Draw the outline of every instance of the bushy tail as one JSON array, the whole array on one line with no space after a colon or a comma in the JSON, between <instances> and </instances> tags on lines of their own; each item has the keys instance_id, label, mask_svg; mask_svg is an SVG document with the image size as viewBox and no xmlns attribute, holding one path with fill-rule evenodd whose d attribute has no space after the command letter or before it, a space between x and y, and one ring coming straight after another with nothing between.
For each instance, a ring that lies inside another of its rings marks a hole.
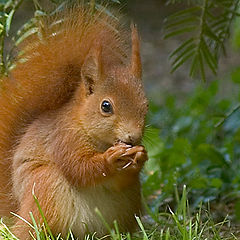
<instances>
[{"instance_id":1,"label":"bushy tail","mask_svg":"<svg viewBox=\"0 0 240 240\"><path fill-rule=\"evenodd\" d=\"M97 12L93 15L89 10L85 10L81 7L76 7L66 14L62 14L47 22L42 30L43 39L40 41L37 36L27 40L22 48L21 61L18 59L14 70L12 70L8 78L2 79L2 83L0 93L0 215L5 215L17 207L11 199L11 178L12 172L11 165L14 148L18 140L24 132L25 127L41 114L44 112L56 109L60 107L70 99L80 80L80 70L83 62L90 49L97 45L101 44L103 49L103 54L108 55L106 59L114 57L123 60L127 57L124 37L126 34L117 29L118 23L111 18L102 13Z\"/></svg>"}]
</instances>

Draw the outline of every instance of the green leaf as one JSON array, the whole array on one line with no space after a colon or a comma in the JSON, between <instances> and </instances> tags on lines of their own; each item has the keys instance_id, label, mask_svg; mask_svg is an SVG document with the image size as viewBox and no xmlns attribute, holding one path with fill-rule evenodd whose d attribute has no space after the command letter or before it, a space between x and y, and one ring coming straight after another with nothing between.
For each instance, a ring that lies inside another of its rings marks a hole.
<instances>
[{"instance_id":1,"label":"green leaf","mask_svg":"<svg viewBox=\"0 0 240 240\"><path fill-rule=\"evenodd\" d=\"M191 38L185 41L176 49L169 55L170 60L174 55L178 55L179 53L180 52L184 49L189 45L194 42L194 38Z\"/></svg>"},{"instance_id":2,"label":"green leaf","mask_svg":"<svg viewBox=\"0 0 240 240\"><path fill-rule=\"evenodd\" d=\"M234 83L236 83L240 84L240 67L236 68L231 74L231 78Z\"/></svg>"},{"instance_id":3,"label":"green leaf","mask_svg":"<svg viewBox=\"0 0 240 240\"><path fill-rule=\"evenodd\" d=\"M179 54L172 63L172 68L171 72L173 72L180 66L185 62L186 62L187 59L193 55L194 50L196 47L196 46L193 42L192 44L188 46L180 53Z\"/></svg>"},{"instance_id":4,"label":"green leaf","mask_svg":"<svg viewBox=\"0 0 240 240\"><path fill-rule=\"evenodd\" d=\"M110 0L113 2L119 4L121 3L120 0Z\"/></svg>"},{"instance_id":5,"label":"green leaf","mask_svg":"<svg viewBox=\"0 0 240 240\"><path fill-rule=\"evenodd\" d=\"M186 15L194 14L195 16L196 12L201 11L201 7L199 6L194 6L196 7L189 8L182 10L178 11L178 12L173 14L169 16L168 16L166 21L175 20L176 20L176 18L182 17Z\"/></svg>"},{"instance_id":6,"label":"green leaf","mask_svg":"<svg viewBox=\"0 0 240 240\"><path fill-rule=\"evenodd\" d=\"M197 70L198 62L198 58L196 52L193 57L192 64L191 62L191 67L189 73L190 76L193 77L194 77Z\"/></svg>"},{"instance_id":7,"label":"green leaf","mask_svg":"<svg viewBox=\"0 0 240 240\"><path fill-rule=\"evenodd\" d=\"M233 31L232 40L233 46L237 49L239 49L240 47L240 18L236 18L233 26Z\"/></svg>"},{"instance_id":8,"label":"green leaf","mask_svg":"<svg viewBox=\"0 0 240 240\"><path fill-rule=\"evenodd\" d=\"M178 133L185 130L187 128L191 127L191 125L193 122L194 121L192 117L190 116L180 116L176 121L176 122L173 127L172 129L174 133L175 132Z\"/></svg>"},{"instance_id":9,"label":"green leaf","mask_svg":"<svg viewBox=\"0 0 240 240\"><path fill-rule=\"evenodd\" d=\"M154 173L148 175L145 181L143 182L142 187L143 192L144 196L148 196L152 195L155 191L159 191L161 187L161 183L162 183L159 171L159 169L155 171L154 172Z\"/></svg>"},{"instance_id":10,"label":"green leaf","mask_svg":"<svg viewBox=\"0 0 240 240\"><path fill-rule=\"evenodd\" d=\"M205 68L204 67L203 57L200 51L197 56L198 56L199 61L199 65L201 76L204 82L206 82Z\"/></svg>"},{"instance_id":11,"label":"green leaf","mask_svg":"<svg viewBox=\"0 0 240 240\"><path fill-rule=\"evenodd\" d=\"M4 2L0 4L3 4L4 6L5 13L7 9L11 7L13 7L14 3L14 0L8 0L7 2L6 0L4 4Z\"/></svg>"},{"instance_id":12,"label":"green leaf","mask_svg":"<svg viewBox=\"0 0 240 240\"><path fill-rule=\"evenodd\" d=\"M215 59L211 53L204 39L203 38L202 45L203 43L203 47L200 48L200 51L205 60L205 61L211 70L215 75L217 74L216 69L217 71L217 63Z\"/></svg>"},{"instance_id":13,"label":"green leaf","mask_svg":"<svg viewBox=\"0 0 240 240\"><path fill-rule=\"evenodd\" d=\"M6 28L5 32L6 30L6 34L8 37L10 29L12 21L13 16L15 12L15 9L12 9L8 15L8 16L6 20Z\"/></svg>"},{"instance_id":14,"label":"green leaf","mask_svg":"<svg viewBox=\"0 0 240 240\"><path fill-rule=\"evenodd\" d=\"M197 22L199 22L198 18L195 17L195 16L192 16L185 18L175 22L167 22L167 23L164 27L165 30L168 30L172 28L181 27L178 25L182 25L185 26L190 23L191 25Z\"/></svg>"},{"instance_id":15,"label":"green leaf","mask_svg":"<svg viewBox=\"0 0 240 240\"><path fill-rule=\"evenodd\" d=\"M37 9L37 11L40 10L41 11L43 9L38 0L33 0L34 6L36 11Z\"/></svg>"},{"instance_id":16,"label":"green leaf","mask_svg":"<svg viewBox=\"0 0 240 240\"><path fill-rule=\"evenodd\" d=\"M190 58L193 56L195 51L193 49L192 51L188 51L188 54L183 57L172 67L171 72L172 73L174 72L183 64Z\"/></svg>"},{"instance_id":17,"label":"green leaf","mask_svg":"<svg viewBox=\"0 0 240 240\"><path fill-rule=\"evenodd\" d=\"M189 32L191 32L197 29L196 28L195 26L190 26L188 27L184 27L180 29L174 31L170 31L172 32L166 34L165 36L164 34L164 39L165 39L175 36L183 34Z\"/></svg>"},{"instance_id":18,"label":"green leaf","mask_svg":"<svg viewBox=\"0 0 240 240\"><path fill-rule=\"evenodd\" d=\"M101 4L97 4L96 2L95 7L96 9L100 11L102 11L109 16L116 20L117 20L119 19L115 16L114 16L112 12L105 7L104 8Z\"/></svg>"},{"instance_id":19,"label":"green leaf","mask_svg":"<svg viewBox=\"0 0 240 240\"><path fill-rule=\"evenodd\" d=\"M45 11L41 10L36 10L34 14L34 17L39 18L39 17L43 17L47 16L47 13Z\"/></svg>"},{"instance_id":20,"label":"green leaf","mask_svg":"<svg viewBox=\"0 0 240 240\"><path fill-rule=\"evenodd\" d=\"M31 28L27 31L20 37L15 41L15 46L17 46L21 43L27 38L32 35L37 33L39 30L39 28L38 27L35 27Z\"/></svg>"},{"instance_id":21,"label":"green leaf","mask_svg":"<svg viewBox=\"0 0 240 240\"><path fill-rule=\"evenodd\" d=\"M221 188L221 187L223 183L223 181L219 178L213 178L211 181L211 186L215 187L216 188Z\"/></svg>"},{"instance_id":22,"label":"green leaf","mask_svg":"<svg viewBox=\"0 0 240 240\"><path fill-rule=\"evenodd\" d=\"M202 176L198 173L199 175L196 176L197 173L195 173L195 176L189 184L189 187L196 189L206 189L208 186L208 182L207 178L206 178Z\"/></svg>"},{"instance_id":23,"label":"green leaf","mask_svg":"<svg viewBox=\"0 0 240 240\"><path fill-rule=\"evenodd\" d=\"M222 42L220 38L219 40L219 38L212 30L207 24L204 24L204 34L209 37L209 38L215 40L213 41L221 43Z\"/></svg>"},{"instance_id":24,"label":"green leaf","mask_svg":"<svg viewBox=\"0 0 240 240\"><path fill-rule=\"evenodd\" d=\"M223 17L218 19L212 23L210 24L210 28L215 30L215 33L220 27L220 29L224 29L222 28L225 27L227 22L228 22L229 19L227 15L226 18L224 15Z\"/></svg>"},{"instance_id":25,"label":"green leaf","mask_svg":"<svg viewBox=\"0 0 240 240\"><path fill-rule=\"evenodd\" d=\"M4 24L3 26L0 22L0 36L2 36L4 32Z\"/></svg>"},{"instance_id":26,"label":"green leaf","mask_svg":"<svg viewBox=\"0 0 240 240\"><path fill-rule=\"evenodd\" d=\"M182 154L186 155L186 156L190 154L191 150L191 145L189 141L187 140L189 139L183 138L176 138L174 142L173 148L174 150L175 151Z\"/></svg>"},{"instance_id":27,"label":"green leaf","mask_svg":"<svg viewBox=\"0 0 240 240\"><path fill-rule=\"evenodd\" d=\"M199 162L202 161L206 160L210 161L215 165L221 166L222 167L223 165L227 165L227 164L224 157L222 153L221 153L213 146L209 144L200 144L197 148L196 150L197 156Z\"/></svg>"},{"instance_id":28,"label":"green leaf","mask_svg":"<svg viewBox=\"0 0 240 240\"><path fill-rule=\"evenodd\" d=\"M60 11L64 10L65 7L67 3L67 1L68 0L64 1L59 5L55 8L57 9L53 9L55 10L51 12L50 15L51 16L53 16L59 12L62 12Z\"/></svg>"},{"instance_id":29,"label":"green leaf","mask_svg":"<svg viewBox=\"0 0 240 240\"><path fill-rule=\"evenodd\" d=\"M31 18L30 20L25 23L18 29L15 37L14 38L18 37L24 34L25 32L31 28L35 27L37 22L36 18Z\"/></svg>"}]
</instances>

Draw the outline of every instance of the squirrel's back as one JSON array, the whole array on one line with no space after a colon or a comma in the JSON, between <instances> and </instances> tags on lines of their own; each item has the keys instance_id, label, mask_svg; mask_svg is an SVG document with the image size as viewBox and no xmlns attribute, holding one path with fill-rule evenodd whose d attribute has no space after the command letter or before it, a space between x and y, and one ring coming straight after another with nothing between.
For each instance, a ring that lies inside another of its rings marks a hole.
<instances>
[{"instance_id":1,"label":"squirrel's back","mask_svg":"<svg viewBox=\"0 0 240 240\"><path fill-rule=\"evenodd\" d=\"M108 65L127 62L128 50L126 40L128 35L119 25L118 21L106 15L104 11L92 13L92 11L84 9L82 6L75 7L70 10L65 11L50 19L43 20L43 27L39 30L39 35L30 37L26 40L21 48L21 53L16 62L16 66L10 73L9 77L2 79L0 94L0 216L5 215L14 209L13 203L10 205L11 190L12 186L11 179L11 163L12 151L17 143L19 138L24 132L25 127L44 112L59 108L71 98L80 80L80 70L84 60L91 49L96 48L101 45L102 58L103 64Z\"/></svg>"}]
</instances>

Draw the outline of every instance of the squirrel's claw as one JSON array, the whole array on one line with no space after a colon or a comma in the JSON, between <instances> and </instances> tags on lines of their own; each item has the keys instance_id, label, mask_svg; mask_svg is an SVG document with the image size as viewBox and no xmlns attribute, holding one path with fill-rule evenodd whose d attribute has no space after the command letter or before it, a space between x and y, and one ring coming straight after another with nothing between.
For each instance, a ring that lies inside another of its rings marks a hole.
<instances>
[{"instance_id":1,"label":"squirrel's claw","mask_svg":"<svg viewBox=\"0 0 240 240\"><path fill-rule=\"evenodd\" d=\"M107 161L111 167L110 168L120 171L131 169L135 169L137 170L141 169L145 161L148 159L146 151L144 147L143 146L139 146L129 147L129 145L124 144L120 143L122 144L115 145L110 148L105 152L106 157L105 155Z\"/></svg>"}]
</instances>

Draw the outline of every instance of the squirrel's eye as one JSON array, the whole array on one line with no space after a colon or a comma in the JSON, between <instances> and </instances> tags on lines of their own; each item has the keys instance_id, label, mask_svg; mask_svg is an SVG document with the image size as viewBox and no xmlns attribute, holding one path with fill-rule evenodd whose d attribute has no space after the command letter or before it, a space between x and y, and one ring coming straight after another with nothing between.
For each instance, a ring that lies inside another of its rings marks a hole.
<instances>
[{"instance_id":1,"label":"squirrel's eye","mask_svg":"<svg viewBox=\"0 0 240 240\"><path fill-rule=\"evenodd\" d=\"M104 100L101 105L101 109L103 113L112 114L113 113L113 109L111 104L108 100Z\"/></svg>"}]
</instances>

